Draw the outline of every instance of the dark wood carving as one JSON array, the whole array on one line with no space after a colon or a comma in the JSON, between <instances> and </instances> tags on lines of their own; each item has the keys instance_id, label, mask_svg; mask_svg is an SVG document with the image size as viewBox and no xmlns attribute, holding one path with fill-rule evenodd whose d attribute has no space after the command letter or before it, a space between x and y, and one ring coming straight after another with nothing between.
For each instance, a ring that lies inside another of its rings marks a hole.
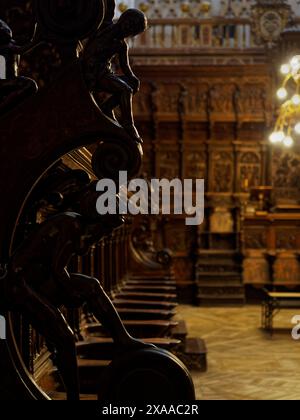
<instances>
[{"instance_id":1,"label":"dark wood carving","mask_svg":"<svg viewBox=\"0 0 300 420\"><path fill-rule=\"evenodd\" d=\"M129 63L129 47L125 40L127 37L133 37L142 33L147 29L147 23L145 15L138 10L130 9L122 15L117 23L109 22L105 22L105 28L100 28L95 36L86 45L82 58L83 70L84 76L90 91L94 93L101 92L106 92L110 94L110 98L106 100L100 105L102 110L110 119L115 120L114 109L119 106L121 110L121 117L122 125L131 137L141 143L141 140L134 124L132 108L132 97L139 91L140 83L139 79L134 74ZM117 55L123 75L118 77L112 70L112 60Z\"/></svg>"},{"instance_id":2,"label":"dark wood carving","mask_svg":"<svg viewBox=\"0 0 300 420\"><path fill-rule=\"evenodd\" d=\"M132 338L127 332L108 296L94 276L81 274L95 266L83 257L80 268L74 264L76 257L98 246L98 241L111 233L123 220L112 215L100 219L95 210L95 183L89 184L90 179L81 173L63 176L59 173L60 184L55 188L56 176L48 178L50 169L66 154L84 146L92 150L91 171L97 178L108 177L116 180L120 170L128 171L129 178L136 176L141 169L142 153L141 139L135 127L131 104L133 94L139 90L139 81L133 73L129 64L128 50L124 38L138 34L146 29L146 19L140 11L128 10L115 25L113 21L115 4L113 0L71 1L35 1L34 3L35 20L37 24L35 42L44 41L54 46L60 57L60 67L52 82L37 92L35 83L27 79L18 79L16 74L11 77L17 84L21 81L31 87L24 96L16 87L16 101L13 107L7 108L0 114L1 155L2 159L0 189L7 198L0 211L1 220L0 235L1 248L0 309L8 321L8 336L6 341L0 343L0 368L4 373L0 383L0 394L5 399L47 399L27 372L16 344L17 339L12 328L17 313L21 313L37 331L28 326L28 336L31 341L34 334L43 336L49 349L55 354L55 362L61 374L69 399L79 400L79 393L75 337L81 338L73 310L86 302L93 314L111 334L117 345L119 354L107 371L105 384L109 396L118 395L126 377L129 389L138 388L140 375L147 375L149 362L154 379L163 376L170 398L180 394L185 399L195 399L194 391L190 376L184 366L173 356ZM4 44L7 61L15 62L18 50L5 23L1 28L10 35ZM121 242L121 233L116 233L107 239L110 259L114 259ZM118 55L125 78L116 76L111 70L112 59ZM109 276L113 288L121 265L120 259L104 276ZM156 258L159 264L166 265L169 260L168 253L159 253ZM41 200L39 193L49 181L50 193ZM65 319L60 310L61 305L68 307L69 323ZM111 95L105 102L98 101L103 93ZM28 355L26 367L32 369L32 356ZM121 117L115 117L114 111L118 105L121 109ZM64 268L70 263L75 267L74 274ZM31 222L36 227L28 229L30 214L34 216ZM135 365L140 371L136 378L132 373ZM87 37L83 52L80 41ZM173 388L169 378L175 372ZM156 365L165 364L163 373ZM7 173L11 173L9 185L6 181ZM45 214L54 215L42 222ZM0 80L3 86L11 80ZM88 258L95 259L93 250ZM161 396L164 389L158 383Z\"/></svg>"},{"instance_id":3,"label":"dark wood carving","mask_svg":"<svg viewBox=\"0 0 300 420\"><path fill-rule=\"evenodd\" d=\"M156 230L156 220L151 220L145 218L139 220L139 224L133 229L131 237L131 243L133 254L137 262L138 260L145 268L153 270L161 270L163 269L167 271L171 270L172 261L172 257L171 253L167 248L163 248L159 249L157 245L157 238L155 238L154 233Z\"/></svg>"},{"instance_id":4,"label":"dark wood carving","mask_svg":"<svg viewBox=\"0 0 300 420\"><path fill-rule=\"evenodd\" d=\"M129 336L112 304L97 279L82 274L70 273L65 269L75 255L83 255L87 253L89 248L123 222L120 218L105 220L99 218L91 219L89 208L87 214L69 213L62 213L41 224L13 254L10 259L7 275L4 284L6 309L21 312L56 350L56 363L60 371L67 390L68 399L79 400L79 389L77 377L77 366L74 334L69 327L59 309L62 305L75 308L87 303L94 314L111 333L120 351L128 351L134 342L141 348L145 346ZM83 200L93 203L86 195Z\"/></svg>"},{"instance_id":5,"label":"dark wood carving","mask_svg":"<svg viewBox=\"0 0 300 420\"><path fill-rule=\"evenodd\" d=\"M261 157L257 153L250 151L246 151L241 153L240 157L239 168L240 191L244 192L248 192L251 188L258 187L261 182Z\"/></svg>"},{"instance_id":6,"label":"dark wood carving","mask_svg":"<svg viewBox=\"0 0 300 420\"><path fill-rule=\"evenodd\" d=\"M212 169L214 176L212 180L212 190L218 193L228 192L232 191L233 179L233 158L231 154L225 151L221 151L219 152L215 152L212 157Z\"/></svg>"},{"instance_id":7,"label":"dark wood carving","mask_svg":"<svg viewBox=\"0 0 300 420\"><path fill-rule=\"evenodd\" d=\"M271 162L265 139L265 130L272 120L272 98L270 91L271 80L266 63L257 65L243 63L235 65L228 64L233 57L229 51L226 63L209 51L210 61L206 64L198 65L193 57L187 55L185 65L172 57L175 63L167 65L162 50L158 50L150 65L145 53L139 49L134 59L136 72L143 77L143 101L152 101L154 107L146 113L136 107L136 118L139 130L143 134L145 151L147 149L147 174L155 177L205 179L206 203L205 225L200 228L201 233L197 236L197 229L191 229L189 236L194 240L192 248L184 241L186 228L183 222L179 227L178 217L169 216L164 228L160 230L157 236L168 238L169 243L168 247L173 251L174 271L178 285L191 283L195 285L199 276L199 283L208 283L205 271L211 269L216 273L215 283L211 280L212 286L218 294L218 285L222 283L226 286L226 280L216 272L230 266L235 274L234 278L242 303L243 299L242 272L238 256L241 251L242 233L239 228L243 202L252 187L269 184ZM220 232L210 232L210 221L215 214L228 221L228 228ZM237 263L231 267L231 254L237 251ZM224 250L224 259L211 259L211 254L219 255ZM220 302L220 296L216 296L216 302ZM153 151L151 159L148 150ZM211 295L207 301L214 301ZM183 266L190 267L184 271ZM194 292L190 300L195 298Z\"/></svg>"},{"instance_id":8,"label":"dark wood carving","mask_svg":"<svg viewBox=\"0 0 300 420\"><path fill-rule=\"evenodd\" d=\"M299 200L300 170L300 158L299 154L297 150L293 151L287 151L289 152L279 150L275 151L274 150L272 171L273 175L273 185L275 189L275 198L279 201L293 201L297 204Z\"/></svg>"},{"instance_id":9,"label":"dark wood carving","mask_svg":"<svg viewBox=\"0 0 300 420\"><path fill-rule=\"evenodd\" d=\"M134 171L138 171L141 160L141 148L131 139L123 128L106 117L93 101L83 76L80 61L76 58L71 60L72 54L68 55L67 64L63 66L53 85L35 93L25 100L20 97L14 109L2 116L0 124L1 138L2 176L1 191L7 197L6 204L1 207L1 219L7 221L1 225L1 267L5 283L3 287L5 292L1 297L2 311L20 307L33 320L41 319L37 326L41 333L45 332L45 321L50 325L59 321L62 328L46 331L46 337L61 349L72 340L67 327L63 330L63 322L57 312L41 299L36 289L30 290L32 277L41 277L42 273L35 269L33 274L29 269L30 259L34 257L34 246L38 248L48 235L58 230L49 222L28 242L23 243L23 252L15 249L16 243L14 234L22 211L31 192L38 181L52 164L66 153L85 145L99 143L96 161L109 158L109 154L113 152L113 146L105 150L105 156L99 155L99 149L105 149L105 144L111 140L122 149L123 145L130 149L130 155L135 156ZM78 398L76 365L72 359L71 367L67 365L67 359L60 353L59 365L67 387L70 398ZM35 395L41 397L40 393L22 370L22 364L16 352L13 357L18 366L12 367L12 378L19 373L27 385L22 391L27 397ZM8 347L1 358L1 363L7 363L11 358L7 350L14 353L13 334L7 338ZM43 38L43 31L48 35L54 29L48 21L44 22L39 18L39 32ZM103 165L94 163L99 167L104 168L103 173L109 168L108 176L114 171L118 172L117 163L113 168L107 164ZM75 24L76 45L69 44L69 53L73 51L82 35L78 32ZM25 301L18 299L27 289L27 301L32 300L31 312ZM125 160L117 162L132 173L125 151ZM50 3L37 2L37 7L41 6L45 14ZM100 22L101 7L99 13L92 17L98 26ZM65 25L73 16L73 12L69 15L66 9ZM51 252L62 253L61 243L54 252L55 245ZM10 173L10 184L6 183L4 174ZM70 217L61 216L60 223L65 223ZM16 51L8 49L7 56ZM34 310L42 312L38 318ZM4 388L9 392L9 381ZM51 254L46 257L51 262ZM75 354L69 346L70 354ZM68 5L73 11L73 5ZM2 385L6 383L4 377ZM98 4L103 7L102 1ZM4 79L3 84L8 83ZM74 227L78 223L74 221Z\"/></svg>"}]
</instances>

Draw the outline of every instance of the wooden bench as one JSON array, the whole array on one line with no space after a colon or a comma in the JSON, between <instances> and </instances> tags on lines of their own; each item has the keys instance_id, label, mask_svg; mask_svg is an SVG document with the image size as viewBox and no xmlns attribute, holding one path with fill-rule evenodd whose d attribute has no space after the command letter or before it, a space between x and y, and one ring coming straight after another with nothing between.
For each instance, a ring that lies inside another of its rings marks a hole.
<instances>
[{"instance_id":1,"label":"wooden bench","mask_svg":"<svg viewBox=\"0 0 300 420\"><path fill-rule=\"evenodd\" d=\"M77 350L77 354L80 359L91 360L112 360L117 353L118 349L113 340L113 339L105 337L88 337L88 339L84 341L80 342L76 344ZM153 344L156 346L170 351L178 348L181 344L181 340L166 337L162 338L155 337L153 338L143 338L143 341L148 344Z\"/></svg>"},{"instance_id":2,"label":"wooden bench","mask_svg":"<svg viewBox=\"0 0 300 420\"><path fill-rule=\"evenodd\" d=\"M178 326L178 321L158 320L130 320L128 321L124 321L124 324L128 332L133 336L137 338L144 338L159 337L170 336L171 330ZM101 324L97 323L87 325L84 329L86 334L92 336L102 335L106 333L105 332Z\"/></svg>"},{"instance_id":3,"label":"wooden bench","mask_svg":"<svg viewBox=\"0 0 300 420\"><path fill-rule=\"evenodd\" d=\"M300 293L290 292L272 292L265 290L266 296L262 303L262 328L267 331L272 335L274 331L274 319L277 314L283 309L300 309Z\"/></svg>"},{"instance_id":4,"label":"wooden bench","mask_svg":"<svg viewBox=\"0 0 300 420\"><path fill-rule=\"evenodd\" d=\"M133 320L137 319L142 320L168 320L172 319L176 314L176 311L173 310L145 309L123 308L118 308L118 312L122 320Z\"/></svg>"},{"instance_id":5,"label":"wooden bench","mask_svg":"<svg viewBox=\"0 0 300 420\"><path fill-rule=\"evenodd\" d=\"M117 298L119 299L114 299L113 302L116 308L125 308L123 307L132 308L136 308L145 309L143 308L152 309L172 310L175 309L178 305L179 304L175 302L161 301L151 301L127 299Z\"/></svg>"},{"instance_id":6,"label":"wooden bench","mask_svg":"<svg viewBox=\"0 0 300 420\"><path fill-rule=\"evenodd\" d=\"M127 286L123 287L122 292L133 292L152 293L165 293L176 294L176 287L171 286L153 285L125 285Z\"/></svg>"},{"instance_id":7,"label":"wooden bench","mask_svg":"<svg viewBox=\"0 0 300 420\"><path fill-rule=\"evenodd\" d=\"M124 299L141 301L154 301L167 302L171 301L176 302L177 300L177 296L176 294L164 293L148 293L136 292L132 291L132 292L127 291L129 292L124 291L116 295L116 299Z\"/></svg>"}]
</instances>

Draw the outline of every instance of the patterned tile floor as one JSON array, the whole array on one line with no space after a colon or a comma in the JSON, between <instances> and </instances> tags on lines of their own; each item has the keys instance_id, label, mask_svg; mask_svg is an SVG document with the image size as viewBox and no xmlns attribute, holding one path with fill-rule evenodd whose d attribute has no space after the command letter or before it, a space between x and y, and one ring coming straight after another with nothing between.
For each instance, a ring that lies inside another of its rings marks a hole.
<instances>
[{"instance_id":1,"label":"patterned tile floor","mask_svg":"<svg viewBox=\"0 0 300 420\"><path fill-rule=\"evenodd\" d=\"M277 315L274 325L276 329L273 337L264 332L260 328L260 306L247 306L239 308L200 308L188 306L180 306L180 313L187 323L190 336L198 336L205 339L208 349L208 373L193 373L198 399L209 400L300 400L300 341L294 341L291 336L292 325L291 320L294 315L300 315L300 311L283 311Z\"/></svg>"}]
</instances>

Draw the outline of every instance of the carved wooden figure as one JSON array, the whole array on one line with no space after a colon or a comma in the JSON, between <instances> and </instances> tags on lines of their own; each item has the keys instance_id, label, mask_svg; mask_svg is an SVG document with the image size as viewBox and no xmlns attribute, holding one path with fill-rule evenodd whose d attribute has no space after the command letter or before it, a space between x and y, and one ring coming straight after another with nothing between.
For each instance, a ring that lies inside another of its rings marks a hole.
<instances>
[{"instance_id":1,"label":"carved wooden figure","mask_svg":"<svg viewBox=\"0 0 300 420\"><path fill-rule=\"evenodd\" d=\"M66 268L74 255L83 255L106 234L123 223L119 217L110 218L110 224L105 220L94 220L75 213L62 213L41 224L15 252L11 258L4 287L8 298L6 302L7 308L21 312L57 351L56 362L67 390L68 399L79 400L79 394L75 341L74 334L59 309L62 305L78 308L87 302L95 315L112 335L120 352L146 347L144 344L130 337L109 298L104 291L97 279L80 274L69 273Z\"/></svg>"},{"instance_id":2,"label":"carved wooden figure","mask_svg":"<svg viewBox=\"0 0 300 420\"><path fill-rule=\"evenodd\" d=\"M155 397L186 400L195 398L192 380L186 368L175 356L135 340L128 334L112 304L95 277L69 273L65 268L73 256L82 254L120 224L120 217L110 216L105 219L93 216L83 202L78 212L63 212L39 225L27 238L16 236L26 206L30 206L35 187L52 166L66 154L84 146L93 145L92 167L96 177L117 179L120 171L127 171L129 179L135 177L141 169L142 153L141 140L134 124L132 109L132 97L139 87L139 82L130 67L125 38L139 34L146 29L146 18L140 11L128 10L116 24L112 23L114 2L109 0L35 0L35 10L39 38L55 45L63 56L61 70L53 84L26 98L17 97L16 108L0 109L1 162L0 169L0 189L4 198L0 210L0 272L0 311L7 319L7 340L0 343L0 396L5 399L48 399L27 372L16 344L10 311L21 312L46 339L51 348L56 350L56 363L62 376L69 399L78 400L79 395L74 334L60 312L60 305L78 307L87 301L95 315L109 331L118 345L121 354L110 365L101 395L108 398L114 397L118 400L132 392L147 395L149 388L148 382L156 384L153 389ZM101 91L112 95L100 109L91 94ZM117 77L111 70L110 64L116 54L119 58L124 77ZM76 52L79 41L90 38L81 58ZM10 41L6 39L2 44L14 64L15 47L6 48ZM113 111L119 105L121 109L121 124L113 118ZM164 254L159 257L159 262L164 262ZM94 211L96 201L92 200ZM8 172L11 179L7 183Z\"/></svg>"},{"instance_id":3,"label":"carved wooden figure","mask_svg":"<svg viewBox=\"0 0 300 420\"><path fill-rule=\"evenodd\" d=\"M134 9L130 9L123 13L117 23L112 23L106 22L105 29L101 28L86 46L83 56L83 65L84 73L89 89L93 92L106 92L113 95L101 105L102 111L112 119L115 119L114 110L117 106L120 106L122 115L122 125L131 137L141 143L141 139L134 124L132 105L132 98L139 90L140 82L131 69L129 61L129 48L125 38L137 36L147 29L147 19L143 13ZM117 76L112 70L112 59L118 56L123 76Z\"/></svg>"},{"instance_id":4,"label":"carved wooden figure","mask_svg":"<svg viewBox=\"0 0 300 420\"><path fill-rule=\"evenodd\" d=\"M127 170L130 178L137 175L140 169L142 156L142 148L118 123L106 117L92 98L84 78L80 61L72 52L78 41L87 37L101 25L104 19L105 2L100 0L65 2L51 2L36 0L35 7L39 38L58 46L62 53L66 50L67 60L63 60L62 67L53 84L42 89L34 95L16 96L14 107L2 108L3 97L0 106L1 162L0 175L0 189L4 197L0 212L2 223L0 227L0 312L7 319L7 340L0 343L0 368L1 372L0 393L4 399L18 398L33 399L47 399L26 371L15 342L14 333L10 323L10 314L6 311L13 308L13 299L16 308L27 302L17 300L19 287L26 289L31 286L24 281L22 265L18 263L14 265L13 260L18 261L22 252L23 262L31 253L25 249L30 244L26 242L16 251L16 231L22 212L29 200L35 185L53 164L65 154L83 146L94 144L96 148L93 159L93 167L97 176L114 178L121 170ZM2 56L9 58L8 63L17 63L15 55L19 52L13 42L10 46L11 33L8 27L3 24L5 36L2 42ZM62 367L70 398L78 398L75 371L68 364ZM52 316L52 320L59 316L40 296L36 290L31 295L37 306L46 307L45 316ZM59 333L51 331L51 337L56 336L56 345L61 347L67 329L61 329ZM42 240L41 233L37 233L30 246ZM64 252L63 249L49 250L49 259L55 252ZM32 278L34 273L28 274L28 265L25 270L25 276ZM35 266L36 278L41 274ZM64 3L64 14L59 8ZM12 68L8 72L14 77ZM6 180L10 173L9 184Z\"/></svg>"}]
</instances>

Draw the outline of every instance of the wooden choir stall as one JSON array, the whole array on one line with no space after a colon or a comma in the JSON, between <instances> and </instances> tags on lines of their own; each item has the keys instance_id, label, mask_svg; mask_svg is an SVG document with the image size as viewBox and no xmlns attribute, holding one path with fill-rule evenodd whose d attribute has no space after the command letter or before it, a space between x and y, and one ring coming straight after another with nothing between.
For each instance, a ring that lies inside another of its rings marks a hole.
<instances>
[{"instance_id":1,"label":"wooden choir stall","mask_svg":"<svg viewBox=\"0 0 300 420\"><path fill-rule=\"evenodd\" d=\"M0 21L0 54L4 59L5 70L0 79L1 100L0 107L1 165L0 188L2 195L0 237L0 306L1 320L6 320L6 337L0 340L0 395L3 400L91 399L110 400L181 400L192 401L195 397L194 387L188 368L206 369L206 350L202 340L187 337L185 323L176 316L177 290L172 267L172 256L167 249L156 249L151 240L151 230L146 223L139 223L132 218L115 215L98 215L95 204L101 193L96 192L97 181L103 178L118 180L119 171L127 171L129 179L140 174L143 155L142 141L134 124L131 106L132 95L139 89L139 81L130 68L125 38L143 33L147 25L145 15L139 10L127 10L118 21L114 21L114 0L47 1L37 0L24 6L20 0L13 11L7 1L1 3L1 17L8 17L8 22ZM118 53L125 79L113 72L110 61ZM24 54L27 67L20 76L18 72L19 60ZM16 39L9 26L11 21L18 34ZM119 106L121 112L114 115L114 109Z\"/></svg>"}]
</instances>

